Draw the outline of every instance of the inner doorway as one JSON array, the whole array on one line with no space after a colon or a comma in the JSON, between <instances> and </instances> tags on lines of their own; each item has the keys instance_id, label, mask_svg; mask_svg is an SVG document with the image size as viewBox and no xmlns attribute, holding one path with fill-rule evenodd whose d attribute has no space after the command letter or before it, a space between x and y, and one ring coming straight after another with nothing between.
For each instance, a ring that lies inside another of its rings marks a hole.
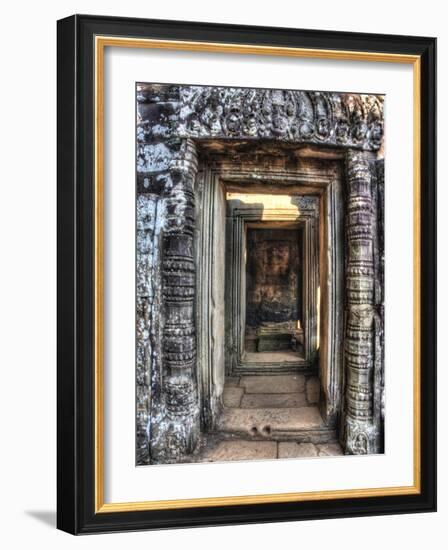
<instances>
[{"instance_id":1,"label":"inner doorway","mask_svg":"<svg viewBox=\"0 0 448 550\"><path fill-rule=\"evenodd\" d=\"M244 193L230 191L226 192L226 257L225 261L226 347L226 373L231 374L247 374L288 372L295 369L305 370L310 374L316 374L319 367L318 350L320 329L319 316L320 269L319 262L320 234L320 199L318 195L313 195L285 194L249 193L247 187Z\"/></svg>"},{"instance_id":2,"label":"inner doorway","mask_svg":"<svg viewBox=\"0 0 448 550\"><path fill-rule=\"evenodd\" d=\"M242 172L230 161L226 163L209 159L202 165L195 187L197 210L196 256L198 265L197 279L198 381L200 390L204 460L247 459L253 451L257 457L282 458L339 452L337 419L340 401L333 388L339 389L338 340L342 318L339 267L344 265L339 259L342 226L339 218L334 218L335 202L340 200L340 177L324 174L313 164L305 170L308 161L303 162L302 171L263 171L257 158L254 173L249 176L250 156Z\"/></svg>"},{"instance_id":3,"label":"inner doorway","mask_svg":"<svg viewBox=\"0 0 448 550\"><path fill-rule=\"evenodd\" d=\"M224 448L243 458L249 449L256 453L277 453L276 457L313 456L323 453L339 454L335 426L329 426L321 414L322 397L319 356L320 230L320 197L316 194L303 195L298 187L290 194L285 193L286 189L279 186L276 193L250 192L250 186L246 185L243 192L226 190L226 250L225 269L226 291L226 352L227 368L222 399L223 409L217 425L219 437L226 439L213 452L216 459Z\"/></svg>"},{"instance_id":4,"label":"inner doorway","mask_svg":"<svg viewBox=\"0 0 448 550\"><path fill-rule=\"evenodd\" d=\"M247 228L246 247L246 317L244 359L247 362L274 362L296 360L298 356L303 357L302 301L302 269L303 259L302 230L295 224L269 224L263 223L257 224L249 224Z\"/></svg>"}]
</instances>

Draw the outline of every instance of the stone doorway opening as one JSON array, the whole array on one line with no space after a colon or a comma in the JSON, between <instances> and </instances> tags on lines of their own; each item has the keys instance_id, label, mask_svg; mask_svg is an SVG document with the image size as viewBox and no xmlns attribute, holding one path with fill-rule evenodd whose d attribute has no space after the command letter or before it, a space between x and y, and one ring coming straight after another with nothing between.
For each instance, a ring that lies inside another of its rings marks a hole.
<instances>
[{"instance_id":1,"label":"stone doorway opening","mask_svg":"<svg viewBox=\"0 0 448 550\"><path fill-rule=\"evenodd\" d=\"M198 212L197 252L198 272L197 290L198 300L197 320L203 443L193 460L240 460L258 458L281 458L340 454L338 420L340 412L340 363L335 353L342 339L341 277L335 279L343 265L342 234L341 220L332 218L336 201L341 208L341 172L339 162L315 163L297 156L294 150L295 166L273 168L272 158L262 162L257 151L247 151L244 156L244 171L235 165L233 154L217 155L201 147L196 193ZM276 147L275 152L285 162L289 156L284 149Z\"/></svg>"},{"instance_id":2,"label":"stone doorway opening","mask_svg":"<svg viewBox=\"0 0 448 550\"><path fill-rule=\"evenodd\" d=\"M246 289L245 304L246 314L244 356L244 362L266 363L296 360L303 355L304 336L302 326L302 304L303 300L301 283L302 275L302 230L294 224L270 223L262 223L256 224L248 224L246 230L246 249L245 253L246 265Z\"/></svg>"},{"instance_id":3,"label":"stone doorway opening","mask_svg":"<svg viewBox=\"0 0 448 550\"><path fill-rule=\"evenodd\" d=\"M305 195L300 185L288 190L279 182L273 181L268 193L250 183L232 185L231 189L226 191L226 250L225 263L226 371L229 375L274 374L307 370L309 374L316 374L318 367L318 351L320 336L320 279L319 254L321 229L319 224L321 199L317 192Z\"/></svg>"}]
</instances>

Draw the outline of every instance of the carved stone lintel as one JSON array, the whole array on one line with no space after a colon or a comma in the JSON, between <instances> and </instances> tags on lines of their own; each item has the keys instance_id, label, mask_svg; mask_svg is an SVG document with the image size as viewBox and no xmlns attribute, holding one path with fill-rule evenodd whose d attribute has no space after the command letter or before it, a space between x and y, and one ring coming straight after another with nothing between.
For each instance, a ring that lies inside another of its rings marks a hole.
<instances>
[{"instance_id":1,"label":"carved stone lintel","mask_svg":"<svg viewBox=\"0 0 448 550\"><path fill-rule=\"evenodd\" d=\"M139 126L138 139L143 142L156 136L170 137L174 134L173 123L179 122L175 135L199 139L204 138L266 139L297 143L309 143L348 147L366 150L379 150L383 135L383 97L376 95L302 91L201 86L171 85L141 88L139 102L143 120ZM151 124L152 119L159 116L159 109L166 110L166 124ZM179 108L179 117L171 116Z\"/></svg>"}]
</instances>

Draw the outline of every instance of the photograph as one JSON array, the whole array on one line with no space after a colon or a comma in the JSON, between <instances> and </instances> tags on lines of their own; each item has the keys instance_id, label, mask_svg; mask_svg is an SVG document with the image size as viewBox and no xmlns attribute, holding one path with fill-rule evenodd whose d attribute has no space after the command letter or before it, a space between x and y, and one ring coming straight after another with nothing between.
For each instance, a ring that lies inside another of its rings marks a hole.
<instances>
[{"instance_id":1,"label":"photograph","mask_svg":"<svg viewBox=\"0 0 448 550\"><path fill-rule=\"evenodd\" d=\"M410 0L405 6L385 0L366 5L357 0L309 2L182 1L156 2L101 0L38 3L24 0L4 4L1 104L2 140L0 223L2 227L2 398L2 547L7 549L122 550L124 546L165 550L274 550L280 545L340 550L439 549L448 527L448 476L442 466L448 454L448 408L442 403L448 368L438 368L448 308L448 266L444 235L448 235L448 183L448 165L443 156L447 148L448 32L442 2Z\"/></svg>"},{"instance_id":2,"label":"photograph","mask_svg":"<svg viewBox=\"0 0 448 550\"><path fill-rule=\"evenodd\" d=\"M248 88L137 82L136 89L136 465L235 461L380 454L384 452L385 387L384 334L384 219L384 208L385 96L370 90L344 92Z\"/></svg>"}]
</instances>

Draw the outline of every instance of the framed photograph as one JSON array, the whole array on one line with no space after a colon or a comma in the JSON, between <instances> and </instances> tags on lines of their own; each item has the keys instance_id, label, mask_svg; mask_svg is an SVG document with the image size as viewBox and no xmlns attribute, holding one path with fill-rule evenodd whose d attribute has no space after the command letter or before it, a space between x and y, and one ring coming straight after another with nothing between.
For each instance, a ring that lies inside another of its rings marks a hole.
<instances>
[{"instance_id":1,"label":"framed photograph","mask_svg":"<svg viewBox=\"0 0 448 550\"><path fill-rule=\"evenodd\" d=\"M74 15L58 22L58 527L72 534L434 511L436 504L436 315L435 38Z\"/></svg>"}]
</instances>

